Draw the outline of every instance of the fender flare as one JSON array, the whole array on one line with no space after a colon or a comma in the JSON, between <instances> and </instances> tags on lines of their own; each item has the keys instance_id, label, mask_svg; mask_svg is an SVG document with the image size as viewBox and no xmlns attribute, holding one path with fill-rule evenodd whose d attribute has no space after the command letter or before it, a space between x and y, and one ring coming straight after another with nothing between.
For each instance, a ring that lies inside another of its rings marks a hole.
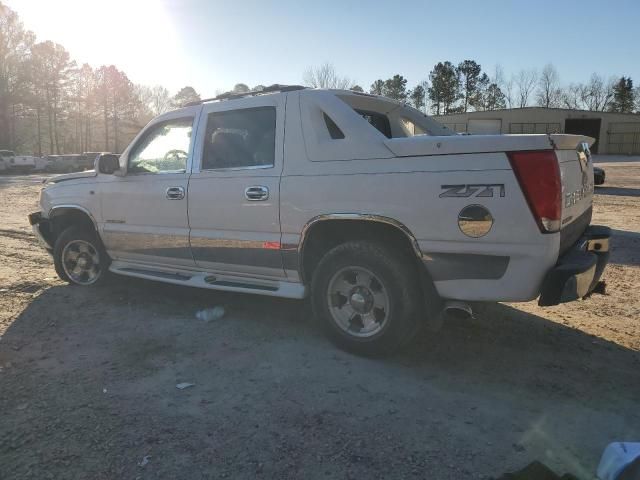
<instances>
[{"instance_id":1,"label":"fender flare","mask_svg":"<svg viewBox=\"0 0 640 480\"><path fill-rule=\"evenodd\" d=\"M304 249L308 239L308 235L312 227L320 222L335 220L344 220L363 221L386 224L400 230L408 239L417 258L422 259L423 255L416 238L408 228L402 223L392 218L384 216L373 214L345 213L332 213L330 214L323 214L315 216L306 223L301 232L297 253L299 261L299 275L303 279L303 267Z\"/></svg>"},{"instance_id":2,"label":"fender flare","mask_svg":"<svg viewBox=\"0 0 640 480\"><path fill-rule=\"evenodd\" d=\"M94 217L88 209L79 205L71 204L60 204L62 205L57 205L50 208L47 217L51 222L56 215L56 210L74 210L79 211L86 215L91 221L96 232L98 232L98 225Z\"/></svg>"}]
</instances>

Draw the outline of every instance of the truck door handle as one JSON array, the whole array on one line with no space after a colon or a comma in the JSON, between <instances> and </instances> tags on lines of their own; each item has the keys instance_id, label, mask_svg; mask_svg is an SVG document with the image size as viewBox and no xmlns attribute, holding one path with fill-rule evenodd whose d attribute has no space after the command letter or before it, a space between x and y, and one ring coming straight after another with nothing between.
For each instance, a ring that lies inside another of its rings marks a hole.
<instances>
[{"instance_id":1,"label":"truck door handle","mask_svg":"<svg viewBox=\"0 0 640 480\"><path fill-rule=\"evenodd\" d=\"M182 186L178 186L176 187L171 187L167 188L166 193L166 198L170 200L180 200L184 199L185 195L185 190Z\"/></svg>"},{"instance_id":2,"label":"truck door handle","mask_svg":"<svg viewBox=\"0 0 640 480\"><path fill-rule=\"evenodd\" d=\"M269 199L269 189L264 186L250 186L245 189L245 198L250 201L261 201Z\"/></svg>"}]
</instances>

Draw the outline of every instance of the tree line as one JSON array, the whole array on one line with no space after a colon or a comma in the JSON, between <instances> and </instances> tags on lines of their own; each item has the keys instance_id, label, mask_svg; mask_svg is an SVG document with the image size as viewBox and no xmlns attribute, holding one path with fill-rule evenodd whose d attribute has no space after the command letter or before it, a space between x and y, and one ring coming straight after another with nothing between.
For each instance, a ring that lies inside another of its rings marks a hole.
<instances>
[{"instance_id":1,"label":"tree line","mask_svg":"<svg viewBox=\"0 0 640 480\"><path fill-rule=\"evenodd\" d=\"M162 85L152 87L134 84L123 71L112 65L103 65L95 68L87 64L77 64L62 45L49 41L37 42L34 33L25 28L17 13L0 2L0 149L39 155L107 151L120 152L152 117L189 102L201 100L194 87L186 86L173 95ZM634 88L632 79L626 76L607 80L595 73L584 83L561 85L557 70L550 63L541 70L523 70L507 79L499 65L490 75L475 60L464 60L456 65L450 61L438 62L425 79L409 89L407 79L398 73L387 80L377 79L370 85L369 92L387 96L412 105L420 110L437 114L525 107L534 104L542 106L620 112L640 112L640 88ZM307 70L302 77L306 85L319 88L340 88L363 92L363 88L348 78L338 74L332 65L328 63ZM252 90L247 84L237 83L233 90L240 93Z\"/></svg>"},{"instance_id":2,"label":"tree line","mask_svg":"<svg viewBox=\"0 0 640 480\"><path fill-rule=\"evenodd\" d=\"M105 65L95 68L87 64L78 65L62 45L50 41L36 42L34 33L26 29L15 12L0 2L0 148L41 156L49 154L78 153L86 151L107 151L120 152L151 118L190 101L200 100L199 94L191 87L186 86L172 96L167 89L159 85L152 87L134 84L123 71L112 65Z\"/></svg>"},{"instance_id":3,"label":"tree line","mask_svg":"<svg viewBox=\"0 0 640 480\"><path fill-rule=\"evenodd\" d=\"M598 73L592 73L587 81L562 85L557 69L549 63L540 71L533 69L520 71L507 79L499 64L491 74L483 70L481 65L474 60L464 60L456 65L450 61L438 62L428 74L428 79L419 82L412 88L407 88L408 80L399 73L386 80L377 79L370 86L369 93L386 96L411 105L420 110L438 115L476 111L487 111L508 108L521 108L532 106L626 113L640 113L640 87L634 88L632 78L625 76L606 79ZM306 86L318 88L348 88L355 91L364 92L362 87L348 78L338 74L329 62L317 67L311 67L302 75Z\"/></svg>"}]
</instances>

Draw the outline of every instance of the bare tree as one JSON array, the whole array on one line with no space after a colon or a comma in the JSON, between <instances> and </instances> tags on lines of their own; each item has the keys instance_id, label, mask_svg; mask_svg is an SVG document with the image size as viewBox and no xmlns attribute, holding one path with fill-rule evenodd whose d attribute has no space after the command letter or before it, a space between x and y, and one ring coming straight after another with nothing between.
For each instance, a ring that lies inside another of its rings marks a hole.
<instances>
[{"instance_id":1,"label":"bare tree","mask_svg":"<svg viewBox=\"0 0 640 480\"><path fill-rule=\"evenodd\" d=\"M535 88L537 77L537 73L535 69L530 70L521 70L517 75L514 80L517 91L516 97L519 108L525 108L529 103L529 99Z\"/></svg>"},{"instance_id":2,"label":"bare tree","mask_svg":"<svg viewBox=\"0 0 640 480\"><path fill-rule=\"evenodd\" d=\"M61 153L65 148L61 133L63 123L65 103L69 95L69 89L71 85L72 73L76 63L71 60L68 52L60 45L50 41L46 41L33 45L31 52L34 63L38 67L34 74L35 81L39 86L38 90L44 93L45 103L45 111L47 116L49 136L49 152Z\"/></svg>"},{"instance_id":3,"label":"bare tree","mask_svg":"<svg viewBox=\"0 0 640 480\"><path fill-rule=\"evenodd\" d=\"M30 95L29 89L31 85L28 79L28 63L31 48L35 40L34 34L26 30L15 12L0 2L0 148L15 148L16 132L16 107L24 102Z\"/></svg>"},{"instance_id":4,"label":"bare tree","mask_svg":"<svg viewBox=\"0 0 640 480\"><path fill-rule=\"evenodd\" d=\"M431 106L431 101L428 94L426 94L424 100L424 106L423 111L426 115L430 110ZM425 92L429 92L428 91L431 85L430 84L428 80L424 80L417 84L423 88Z\"/></svg>"},{"instance_id":5,"label":"bare tree","mask_svg":"<svg viewBox=\"0 0 640 480\"><path fill-rule=\"evenodd\" d=\"M496 84L499 88L503 89L503 88L505 81L504 71L503 67L499 64L494 65L494 72L492 76L490 78L491 82Z\"/></svg>"},{"instance_id":6,"label":"bare tree","mask_svg":"<svg viewBox=\"0 0 640 480\"><path fill-rule=\"evenodd\" d=\"M153 112L151 108L152 103L153 95L152 89L147 86L143 85L134 85L133 90L133 94L138 104L138 110L137 114L142 120L142 122L150 120L153 116Z\"/></svg>"},{"instance_id":7,"label":"bare tree","mask_svg":"<svg viewBox=\"0 0 640 480\"><path fill-rule=\"evenodd\" d=\"M74 122L75 151L88 151L91 139L93 117L95 113L95 101L94 94L97 87L95 73L92 67L85 63L73 72L72 89L72 99L73 109L70 113L73 118Z\"/></svg>"},{"instance_id":8,"label":"bare tree","mask_svg":"<svg viewBox=\"0 0 640 480\"><path fill-rule=\"evenodd\" d=\"M514 79L513 75L507 80L505 76L503 67L499 64L496 64L494 68L494 72L492 77L490 77L491 83L496 85L497 89L501 91L504 97L505 108L512 108L516 105L515 96Z\"/></svg>"},{"instance_id":9,"label":"bare tree","mask_svg":"<svg viewBox=\"0 0 640 480\"><path fill-rule=\"evenodd\" d=\"M579 110L584 108L584 104L585 94L586 88L584 84L570 84L562 90L561 93L561 104L566 108Z\"/></svg>"},{"instance_id":10,"label":"bare tree","mask_svg":"<svg viewBox=\"0 0 640 480\"><path fill-rule=\"evenodd\" d=\"M590 78L589 82L585 87L584 98L583 100L587 109L594 111L605 111L609 106L614 96L613 87L615 83L615 78L610 79L607 83L598 73L593 73Z\"/></svg>"},{"instance_id":11,"label":"bare tree","mask_svg":"<svg viewBox=\"0 0 640 480\"><path fill-rule=\"evenodd\" d=\"M555 67L549 62L543 69L538 79L537 101L538 105L547 108L559 107L561 102L562 93L559 82L559 75Z\"/></svg>"},{"instance_id":12,"label":"bare tree","mask_svg":"<svg viewBox=\"0 0 640 480\"><path fill-rule=\"evenodd\" d=\"M333 65L329 63L325 63L317 67L311 67L306 70L303 77L303 82L308 86L313 88L336 89L347 89L354 83L349 78L338 75Z\"/></svg>"},{"instance_id":13,"label":"bare tree","mask_svg":"<svg viewBox=\"0 0 640 480\"><path fill-rule=\"evenodd\" d=\"M503 89L505 96L506 101L508 108L515 108L517 102L515 84L515 80L512 74L509 80L504 82Z\"/></svg>"},{"instance_id":14,"label":"bare tree","mask_svg":"<svg viewBox=\"0 0 640 480\"><path fill-rule=\"evenodd\" d=\"M151 88L151 110L154 115L159 115L166 112L171 109L171 98L168 90L164 87L158 85Z\"/></svg>"}]
</instances>

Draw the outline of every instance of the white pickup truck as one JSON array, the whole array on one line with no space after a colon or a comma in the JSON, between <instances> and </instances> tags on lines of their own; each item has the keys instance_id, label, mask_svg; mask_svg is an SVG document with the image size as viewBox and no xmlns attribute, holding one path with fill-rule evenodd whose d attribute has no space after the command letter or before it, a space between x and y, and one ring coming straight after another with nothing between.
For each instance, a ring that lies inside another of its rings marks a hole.
<instances>
[{"instance_id":1,"label":"white pickup truck","mask_svg":"<svg viewBox=\"0 0 640 480\"><path fill-rule=\"evenodd\" d=\"M609 228L592 226L593 167L588 146L593 139L571 135L457 135L415 109L383 97L347 91L272 86L257 94L225 95L161 115L146 126L119 158L107 154L98 160L98 170L58 176L48 182L40 195L41 211L29 216L37 236L52 254L59 277L75 285L99 284L109 272L189 286L301 299L310 294L315 315L335 342L352 351L370 355L390 352L412 337L422 323L435 322L444 308L465 308L470 301L528 301L538 297L540 305L552 305L585 297L596 287L609 256Z\"/></svg>"}]
</instances>

